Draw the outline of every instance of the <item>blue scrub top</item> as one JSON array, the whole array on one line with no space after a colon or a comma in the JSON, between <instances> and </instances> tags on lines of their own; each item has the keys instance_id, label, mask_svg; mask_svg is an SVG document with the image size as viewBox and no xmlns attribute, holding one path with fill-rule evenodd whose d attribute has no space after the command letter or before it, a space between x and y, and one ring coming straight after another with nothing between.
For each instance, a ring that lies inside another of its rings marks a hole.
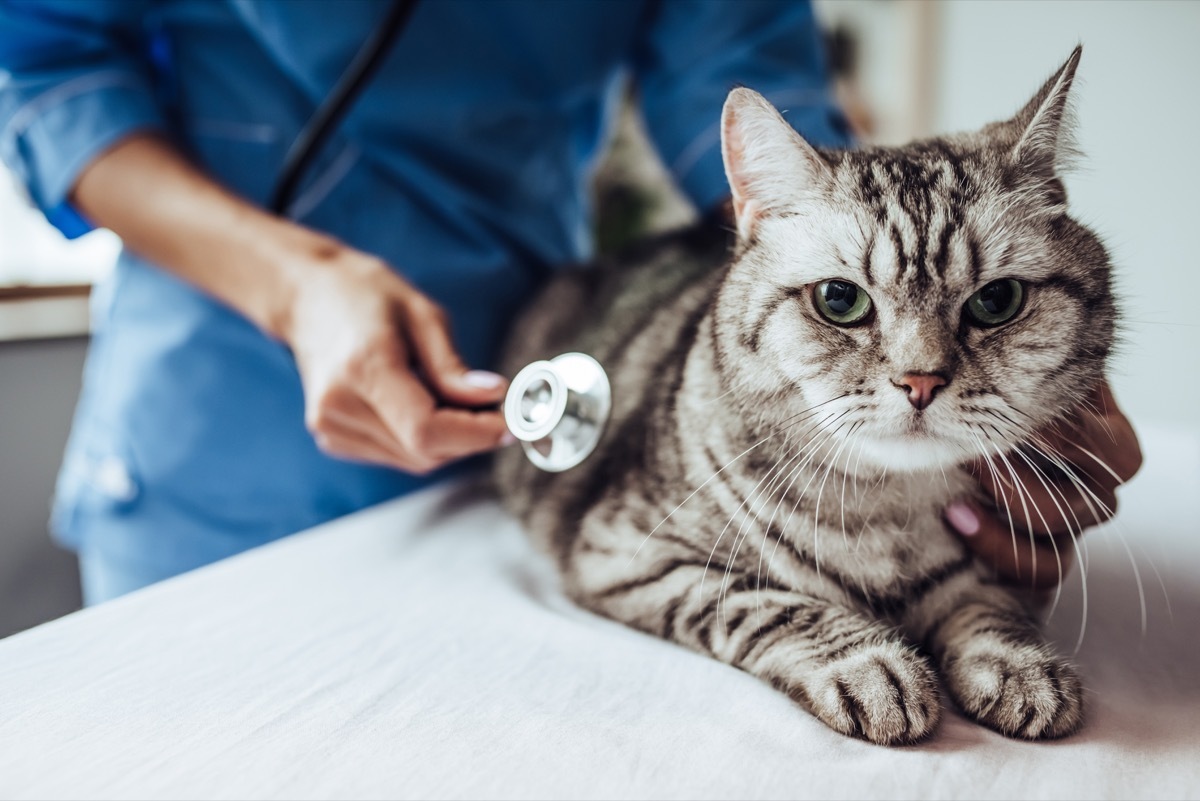
<instances>
[{"instance_id":1,"label":"blue scrub top","mask_svg":"<svg viewBox=\"0 0 1200 801\"><path fill-rule=\"evenodd\" d=\"M727 90L740 83L762 91L812 142L843 145L845 129L829 95L815 22L808 2L625 0L424 0L407 30L312 169L289 211L296 220L384 259L449 311L466 363L488 367L518 307L556 266L587 259L590 251L589 178L626 77L636 82L649 133L679 184L699 208L711 207L728 193L719 154L719 115ZM268 339L235 312L128 252L94 295L94 335L80 401L57 492L52 528L62 543L180 572L412 490L430 480L329 458L318 451L304 426L301 383L288 349ZM154 129L175 140L206 172L251 201L265 203L289 145L387 9L387 2L199 0L152 1L0 0L0 154L50 220L70 235L87 229L64 199L81 169L98 154L135 130Z\"/></svg>"}]
</instances>

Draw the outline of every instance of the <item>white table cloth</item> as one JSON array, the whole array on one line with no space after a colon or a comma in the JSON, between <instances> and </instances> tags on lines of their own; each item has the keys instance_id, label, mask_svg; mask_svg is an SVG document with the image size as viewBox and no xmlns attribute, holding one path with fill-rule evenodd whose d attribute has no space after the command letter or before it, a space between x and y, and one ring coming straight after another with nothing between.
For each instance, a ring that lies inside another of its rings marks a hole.
<instances>
[{"instance_id":1,"label":"white table cloth","mask_svg":"<svg viewBox=\"0 0 1200 801\"><path fill-rule=\"evenodd\" d=\"M1083 732L1061 742L1034 744L1007 740L948 712L935 738L916 747L889 749L839 736L748 675L573 608L558 592L554 575L492 498L459 484L384 505L0 642L0 797L145 798L485 797L592 798L1200 798L1200 438L1191 433L1142 427L1148 464L1123 495L1117 522L1088 536L1088 624L1078 656L1088 688L1089 716ZM1059 643L1071 652L1078 636L1081 612L1080 573L1076 570L1049 625ZM1145 629L1133 568L1116 530L1124 535L1145 586Z\"/></svg>"}]
</instances>

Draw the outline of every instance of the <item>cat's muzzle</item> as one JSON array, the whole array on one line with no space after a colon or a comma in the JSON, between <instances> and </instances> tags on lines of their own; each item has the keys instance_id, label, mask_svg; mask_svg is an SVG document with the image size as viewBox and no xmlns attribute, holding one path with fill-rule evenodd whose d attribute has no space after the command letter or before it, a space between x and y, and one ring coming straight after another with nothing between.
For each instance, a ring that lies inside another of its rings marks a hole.
<instances>
[{"instance_id":1,"label":"cat's muzzle","mask_svg":"<svg viewBox=\"0 0 1200 801\"><path fill-rule=\"evenodd\" d=\"M602 366L593 357L580 353L565 353L550 360L533 362L522 369L511 382L504 404L505 421L510 432L520 441L529 460L540 469L550 472L561 472L579 464L595 449L601 437L611 409L611 390L609 380Z\"/></svg>"}]
</instances>

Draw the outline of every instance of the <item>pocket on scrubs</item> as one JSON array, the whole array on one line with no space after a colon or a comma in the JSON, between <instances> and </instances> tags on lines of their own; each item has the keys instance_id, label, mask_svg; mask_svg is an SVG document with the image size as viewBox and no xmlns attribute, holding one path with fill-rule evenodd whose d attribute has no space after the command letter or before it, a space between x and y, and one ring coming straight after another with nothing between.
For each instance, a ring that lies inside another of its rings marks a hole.
<instances>
[{"instance_id":1,"label":"pocket on scrubs","mask_svg":"<svg viewBox=\"0 0 1200 801\"><path fill-rule=\"evenodd\" d=\"M77 551L85 546L84 537L87 527L81 524L81 518L87 514L121 515L135 508L142 493L142 482L134 459L125 439L99 421L88 418L73 430L57 480L50 524L52 535L61 544Z\"/></svg>"}]
</instances>

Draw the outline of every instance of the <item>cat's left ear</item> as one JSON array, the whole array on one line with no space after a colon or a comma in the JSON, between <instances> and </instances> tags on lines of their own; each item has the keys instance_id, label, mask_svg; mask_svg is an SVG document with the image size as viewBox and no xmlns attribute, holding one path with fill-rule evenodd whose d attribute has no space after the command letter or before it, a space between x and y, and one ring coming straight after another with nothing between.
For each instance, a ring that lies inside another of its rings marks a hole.
<instances>
[{"instance_id":1,"label":"cat's left ear","mask_svg":"<svg viewBox=\"0 0 1200 801\"><path fill-rule=\"evenodd\" d=\"M1030 180L1047 195L1047 200L1055 205L1065 203L1065 191L1058 176L1076 154L1073 131L1074 123L1069 96L1082 51L1081 45L1075 48L1067 60L1048 80L1011 122L1017 131L1017 140L1011 152L1011 158L1024 179Z\"/></svg>"},{"instance_id":2,"label":"cat's left ear","mask_svg":"<svg viewBox=\"0 0 1200 801\"><path fill-rule=\"evenodd\" d=\"M722 115L722 153L732 196L739 237L745 242L751 238L756 224L761 219L796 207L813 194L814 188L824 181L831 170L818 153L793 129L763 96L749 89L740 87L732 90L726 100Z\"/></svg>"}]
</instances>

